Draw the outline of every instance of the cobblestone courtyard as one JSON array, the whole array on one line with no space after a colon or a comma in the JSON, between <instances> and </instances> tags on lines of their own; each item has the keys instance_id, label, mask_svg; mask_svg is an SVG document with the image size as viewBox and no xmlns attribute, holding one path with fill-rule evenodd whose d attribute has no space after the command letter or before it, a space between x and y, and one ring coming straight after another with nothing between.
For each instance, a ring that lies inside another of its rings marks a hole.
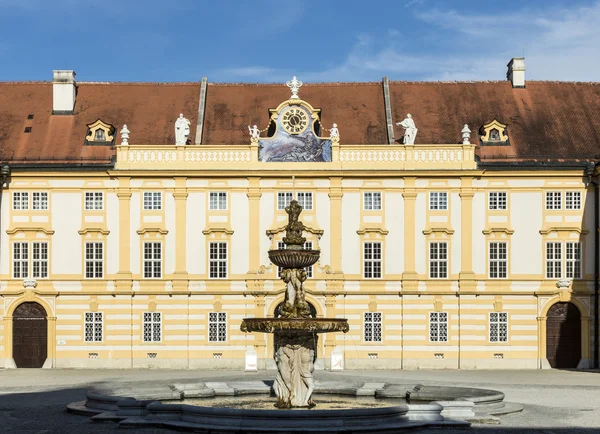
<instances>
[{"instance_id":1,"label":"cobblestone courtyard","mask_svg":"<svg viewBox=\"0 0 600 434\"><path fill-rule=\"evenodd\" d=\"M499 390L506 394L506 401L524 404L526 409L521 413L500 417L500 425L475 425L469 430L421 430L420 433L456 433L461 432L495 434L551 434L600 433L600 372L592 371L456 371L450 370L422 371L348 371L337 373L318 371L315 376L318 381L381 381L482 387ZM263 371L256 373L245 373L237 371L146 370L0 370L0 433L104 433L116 431L118 426L111 424L92 424L88 418L65 413L65 405L70 402L84 400L86 391L94 385L121 383L145 383L149 381L196 380L224 381L231 380L270 380L276 375L274 371ZM164 433L173 431L155 429L131 429L132 433Z\"/></svg>"}]
</instances>

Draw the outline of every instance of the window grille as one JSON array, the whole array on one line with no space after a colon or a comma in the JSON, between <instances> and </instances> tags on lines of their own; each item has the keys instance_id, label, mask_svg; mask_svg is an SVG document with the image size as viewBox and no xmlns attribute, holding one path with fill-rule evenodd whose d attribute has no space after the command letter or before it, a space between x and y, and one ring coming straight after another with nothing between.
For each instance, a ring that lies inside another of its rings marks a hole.
<instances>
[{"instance_id":1,"label":"window grille","mask_svg":"<svg viewBox=\"0 0 600 434\"><path fill-rule=\"evenodd\" d=\"M430 262L430 269L429 278L441 278L443 279L448 277L448 272L447 268L448 264L447 247L447 242L431 242L429 246L430 258L429 256Z\"/></svg>"},{"instance_id":2,"label":"window grille","mask_svg":"<svg viewBox=\"0 0 600 434\"><path fill-rule=\"evenodd\" d=\"M364 192L363 199L363 210L382 210L382 199L381 192Z\"/></svg>"},{"instance_id":3,"label":"window grille","mask_svg":"<svg viewBox=\"0 0 600 434\"><path fill-rule=\"evenodd\" d=\"M161 313L157 312L143 312L143 342L160 342L161 340L162 320Z\"/></svg>"},{"instance_id":4,"label":"window grille","mask_svg":"<svg viewBox=\"0 0 600 434\"><path fill-rule=\"evenodd\" d=\"M364 342L382 342L382 312L365 312L364 315Z\"/></svg>"},{"instance_id":5,"label":"window grille","mask_svg":"<svg viewBox=\"0 0 600 434\"><path fill-rule=\"evenodd\" d=\"M48 278L48 242L32 242L32 278Z\"/></svg>"},{"instance_id":6,"label":"window grille","mask_svg":"<svg viewBox=\"0 0 600 434\"><path fill-rule=\"evenodd\" d=\"M489 338L490 342L507 342L508 340L507 331L508 333L508 314L504 312L494 312L490 313L489 322Z\"/></svg>"},{"instance_id":7,"label":"window grille","mask_svg":"<svg viewBox=\"0 0 600 434\"><path fill-rule=\"evenodd\" d=\"M429 319L429 338L430 342L448 342L448 316L447 312L430 312Z\"/></svg>"},{"instance_id":8,"label":"window grille","mask_svg":"<svg viewBox=\"0 0 600 434\"><path fill-rule=\"evenodd\" d=\"M277 201L278 206L278 210L285 210L285 209L289 204L292 200L293 196L293 192L278 192L278 203Z\"/></svg>"},{"instance_id":9,"label":"window grille","mask_svg":"<svg viewBox=\"0 0 600 434\"><path fill-rule=\"evenodd\" d=\"M144 242L144 261L143 259L144 278L162 278L162 242Z\"/></svg>"},{"instance_id":10,"label":"window grille","mask_svg":"<svg viewBox=\"0 0 600 434\"><path fill-rule=\"evenodd\" d=\"M33 192L32 195L32 209L35 210L47 210L48 208L48 193L46 192Z\"/></svg>"},{"instance_id":11,"label":"window grille","mask_svg":"<svg viewBox=\"0 0 600 434\"><path fill-rule=\"evenodd\" d=\"M28 210L29 208L29 193L27 192L13 192L13 210Z\"/></svg>"},{"instance_id":12,"label":"window grille","mask_svg":"<svg viewBox=\"0 0 600 434\"><path fill-rule=\"evenodd\" d=\"M143 197L143 210L162 210L162 192L144 192Z\"/></svg>"},{"instance_id":13,"label":"window grille","mask_svg":"<svg viewBox=\"0 0 600 434\"><path fill-rule=\"evenodd\" d=\"M566 242L566 278L573 279L582 279L582 250L580 242Z\"/></svg>"},{"instance_id":14,"label":"window grille","mask_svg":"<svg viewBox=\"0 0 600 434\"><path fill-rule=\"evenodd\" d=\"M209 210L227 210L227 192L209 192Z\"/></svg>"},{"instance_id":15,"label":"window grille","mask_svg":"<svg viewBox=\"0 0 600 434\"><path fill-rule=\"evenodd\" d=\"M570 210L580 210L581 208L581 192L570 191L566 191L568 192L565 192L565 209Z\"/></svg>"},{"instance_id":16,"label":"window grille","mask_svg":"<svg viewBox=\"0 0 600 434\"><path fill-rule=\"evenodd\" d=\"M489 245L489 278L507 278L507 242L491 242Z\"/></svg>"},{"instance_id":17,"label":"window grille","mask_svg":"<svg viewBox=\"0 0 600 434\"><path fill-rule=\"evenodd\" d=\"M85 312L85 342L101 342L103 339L103 313L99 312Z\"/></svg>"},{"instance_id":18,"label":"window grille","mask_svg":"<svg viewBox=\"0 0 600 434\"><path fill-rule=\"evenodd\" d=\"M429 210L448 210L448 201L447 192L430 192L429 197Z\"/></svg>"},{"instance_id":19,"label":"window grille","mask_svg":"<svg viewBox=\"0 0 600 434\"><path fill-rule=\"evenodd\" d=\"M550 191L546 192L546 209L549 210L560 210L562 207L562 196L560 191Z\"/></svg>"},{"instance_id":20,"label":"window grille","mask_svg":"<svg viewBox=\"0 0 600 434\"><path fill-rule=\"evenodd\" d=\"M210 242L209 245L209 277L213 279L220 279L227 278L227 242Z\"/></svg>"},{"instance_id":21,"label":"window grille","mask_svg":"<svg viewBox=\"0 0 600 434\"><path fill-rule=\"evenodd\" d=\"M558 279L562 278L562 242L546 242L546 278L554 279Z\"/></svg>"},{"instance_id":22,"label":"window grille","mask_svg":"<svg viewBox=\"0 0 600 434\"><path fill-rule=\"evenodd\" d=\"M103 210L103 192L85 192L85 210Z\"/></svg>"},{"instance_id":23,"label":"window grille","mask_svg":"<svg viewBox=\"0 0 600 434\"><path fill-rule=\"evenodd\" d=\"M312 210L313 208L313 197L312 192L298 192L297 195L297 200L299 204L302 208L304 210Z\"/></svg>"},{"instance_id":24,"label":"window grille","mask_svg":"<svg viewBox=\"0 0 600 434\"><path fill-rule=\"evenodd\" d=\"M227 342L227 314L224 312L209 312L209 342Z\"/></svg>"},{"instance_id":25,"label":"window grille","mask_svg":"<svg viewBox=\"0 0 600 434\"><path fill-rule=\"evenodd\" d=\"M85 242L85 278L91 279L94 278L103 278L103 242Z\"/></svg>"},{"instance_id":26,"label":"window grille","mask_svg":"<svg viewBox=\"0 0 600 434\"><path fill-rule=\"evenodd\" d=\"M382 247L380 242L367 242L363 244L364 252L364 278L382 278Z\"/></svg>"},{"instance_id":27,"label":"window grille","mask_svg":"<svg viewBox=\"0 0 600 434\"><path fill-rule=\"evenodd\" d=\"M29 277L29 246L28 242L13 242L13 278L18 279L23 279Z\"/></svg>"},{"instance_id":28,"label":"window grille","mask_svg":"<svg viewBox=\"0 0 600 434\"><path fill-rule=\"evenodd\" d=\"M489 210L507 210L507 192L490 192L488 199Z\"/></svg>"}]
</instances>

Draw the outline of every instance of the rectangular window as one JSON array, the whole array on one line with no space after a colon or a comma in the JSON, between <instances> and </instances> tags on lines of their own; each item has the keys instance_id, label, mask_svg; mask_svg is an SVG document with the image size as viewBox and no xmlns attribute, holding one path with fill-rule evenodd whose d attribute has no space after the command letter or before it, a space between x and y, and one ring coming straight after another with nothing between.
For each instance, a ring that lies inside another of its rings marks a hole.
<instances>
[{"instance_id":1,"label":"rectangular window","mask_svg":"<svg viewBox=\"0 0 600 434\"><path fill-rule=\"evenodd\" d=\"M546 192L546 209L549 210L560 210L562 207L562 195L560 191L550 191Z\"/></svg>"},{"instance_id":2,"label":"rectangular window","mask_svg":"<svg viewBox=\"0 0 600 434\"><path fill-rule=\"evenodd\" d=\"M565 209L570 210L580 210L581 208L581 192L568 191L566 192L565 193Z\"/></svg>"},{"instance_id":3,"label":"rectangular window","mask_svg":"<svg viewBox=\"0 0 600 434\"><path fill-rule=\"evenodd\" d=\"M85 278L103 278L103 242L85 242Z\"/></svg>"},{"instance_id":4,"label":"rectangular window","mask_svg":"<svg viewBox=\"0 0 600 434\"><path fill-rule=\"evenodd\" d=\"M85 192L85 210L103 210L103 192Z\"/></svg>"},{"instance_id":5,"label":"rectangular window","mask_svg":"<svg viewBox=\"0 0 600 434\"><path fill-rule=\"evenodd\" d=\"M577 242L566 242L566 278L573 279L582 279L582 254L581 243Z\"/></svg>"},{"instance_id":6,"label":"rectangular window","mask_svg":"<svg viewBox=\"0 0 600 434\"><path fill-rule=\"evenodd\" d=\"M489 210L507 210L507 192L490 192L488 199Z\"/></svg>"},{"instance_id":7,"label":"rectangular window","mask_svg":"<svg viewBox=\"0 0 600 434\"><path fill-rule=\"evenodd\" d=\"M143 210L162 210L162 192L143 192Z\"/></svg>"},{"instance_id":8,"label":"rectangular window","mask_svg":"<svg viewBox=\"0 0 600 434\"><path fill-rule=\"evenodd\" d=\"M47 210L48 208L48 193L46 192L33 192L32 195L32 209L35 210Z\"/></svg>"},{"instance_id":9,"label":"rectangular window","mask_svg":"<svg viewBox=\"0 0 600 434\"><path fill-rule=\"evenodd\" d=\"M546 242L546 278L553 279L558 279L562 278L562 242Z\"/></svg>"},{"instance_id":10,"label":"rectangular window","mask_svg":"<svg viewBox=\"0 0 600 434\"><path fill-rule=\"evenodd\" d=\"M507 242L491 242L489 245L489 277L501 279L502 278L507 278Z\"/></svg>"},{"instance_id":11,"label":"rectangular window","mask_svg":"<svg viewBox=\"0 0 600 434\"><path fill-rule=\"evenodd\" d=\"M448 316L447 312L430 312L429 319L429 330L430 342L448 342Z\"/></svg>"},{"instance_id":12,"label":"rectangular window","mask_svg":"<svg viewBox=\"0 0 600 434\"><path fill-rule=\"evenodd\" d=\"M491 312L489 319L489 342L507 342L508 340L507 334L508 328L508 314L504 312Z\"/></svg>"},{"instance_id":13,"label":"rectangular window","mask_svg":"<svg viewBox=\"0 0 600 434\"><path fill-rule=\"evenodd\" d=\"M209 197L209 210L227 210L227 192L210 192Z\"/></svg>"},{"instance_id":14,"label":"rectangular window","mask_svg":"<svg viewBox=\"0 0 600 434\"><path fill-rule=\"evenodd\" d=\"M305 271L308 279L313 277L313 266L308 266L310 267L305 267ZM303 246L303 249L306 250L312 250L313 248L313 243L310 241L306 241Z\"/></svg>"},{"instance_id":15,"label":"rectangular window","mask_svg":"<svg viewBox=\"0 0 600 434\"><path fill-rule=\"evenodd\" d=\"M448 210L448 201L447 192L429 192L429 210Z\"/></svg>"},{"instance_id":16,"label":"rectangular window","mask_svg":"<svg viewBox=\"0 0 600 434\"><path fill-rule=\"evenodd\" d=\"M28 210L29 208L29 193L27 192L13 192L13 210Z\"/></svg>"},{"instance_id":17,"label":"rectangular window","mask_svg":"<svg viewBox=\"0 0 600 434\"><path fill-rule=\"evenodd\" d=\"M303 209L304 210L312 210L313 208L313 197L312 192L298 192L297 195L297 200L299 204Z\"/></svg>"},{"instance_id":18,"label":"rectangular window","mask_svg":"<svg viewBox=\"0 0 600 434\"><path fill-rule=\"evenodd\" d=\"M293 199L293 193L291 192L278 192L278 199L277 204L278 210L285 210L285 209Z\"/></svg>"},{"instance_id":19,"label":"rectangular window","mask_svg":"<svg viewBox=\"0 0 600 434\"><path fill-rule=\"evenodd\" d=\"M209 277L213 279L220 279L227 278L227 242L210 242L209 245Z\"/></svg>"},{"instance_id":20,"label":"rectangular window","mask_svg":"<svg viewBox=\"0 0 600 434\"><path fill-rule=\"evenodd\" d=\"M382 210L382 199L381 192L364 192L363 199L363 210Z\"/></svg>"},{"instance_id":21,"label":"rectangular window","mask_svg":"<svg viewBox=\"0 0 600 434\"><path fill-rule=\"evenodd\" d=\"M48 278L48 242L32 242L32 278Z\"/></svg>"},{"instance_id":22,"label":"rectangular window","mask_svg":"<svg viewBox=\"0 0 600 434\"><path fill-rule=\"evenodd\" d=\"M447 268L448 264L447 247L447 242L433 242L429 244L429 278L440 278L444 279L448 277Z\"/></svg>"},{"instance_id":23,"label":"rectangular window","mask_svg":"<svg viewBox=\"0 0 600 434\"><path fill-rule=\"evenodd\" d=\"M382 246L380 242L367 242L363 244L364 254L364 278L382 278Z\"/></svg>"},{"instance_id":24,"label":"rectangular window","mask_svg":"<svg viewBox=\"0 0 600 434\"><path fill-rule=\"evenodd\" d=\"M162 242L144 242L144 257L143 262L144 278L162 278Z\"/></svg>"},{"instance_id":25,"label":"rectangular window","mask_svg":"<svg viewBox=\"0 0 600 434\"><path fill-rule=\"evenodd\" d=\"M161 342L162 320L161 313L157 312L143 312L143 342Z\"/></svg>"},{"instance_id":26,"label":"rectangular window","mask_svg":"<svg viewBox=\"0 0 600 434\"><path fill-rule=\"evenodd\" d=\"M29 277L29 246L28 242L13 242L13 278L18 279L23 279Z\"/></svg>"},{"instance_id":27,"label":"rectangular window","mask_svg":"<svg viewBox=\"0 0 600 434\"><path fill-rule=\"evenodd\" d=\"M223 312L209 312L209 342L227 342L227 314Z\"/></svg>"},{"instance_id":28,"label":"rectangular window","mask_svg":"<svg viewBox=\"0 0 600 434\"><path fill-rule=\"evenodd\" d=\"M364 342L382 342L382 312L365 312L364 315Z\"/></svg>"},{"instance_id":29,"label":"rectangular window","mask_svg":"<svg viewBox=\"0 0 600 434\"><path fill-rule=\"evenodd\" d=\"M85 312L85 322L84 326L85 330L85 342L102 342L103 338L103 313L99 312Z\"/></svg>"}]
</instances>

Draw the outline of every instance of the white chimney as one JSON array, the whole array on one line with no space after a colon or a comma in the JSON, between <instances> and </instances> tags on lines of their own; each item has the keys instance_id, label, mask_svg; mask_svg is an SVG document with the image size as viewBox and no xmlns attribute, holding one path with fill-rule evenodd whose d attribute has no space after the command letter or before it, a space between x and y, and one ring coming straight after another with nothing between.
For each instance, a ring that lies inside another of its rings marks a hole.
<instances>
[{"instance_id":1,"label":"white chimney","mask_svg":"<svg viewBox=\"0 0 600 434\"><path fill-rule=\"evenodd\" d=\"M66 115L73 114L76 97L76 89L75 72L72 70L53 70L53 114Z\"/></svg>"},{"instance_id":2,"label":"white chimney","mask_svg":"<svg viewBox=\"0 0 600 434\"><path fill-rule=\"evenodd\" d=\"M525 61L523 57L519 58L512 58L508 65L507 78L512 84L513 88L525 88Z\"/></svg>"}]
</instances>

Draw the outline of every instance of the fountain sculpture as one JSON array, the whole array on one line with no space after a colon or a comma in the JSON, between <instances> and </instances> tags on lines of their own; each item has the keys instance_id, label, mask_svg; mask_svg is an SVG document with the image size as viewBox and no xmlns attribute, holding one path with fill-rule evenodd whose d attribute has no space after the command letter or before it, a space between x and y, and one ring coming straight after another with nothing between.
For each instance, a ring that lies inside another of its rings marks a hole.
<instances>
[{"instance_id":1,"label":"fountain sculpture","mask_svg":"<svg viewBox=\"0 0 600 434\"><path fill-rule=\"evenodd\" d=\"M242 332L259 332L274 333L274 357L278 371L273 388L277 397L276 407L280 408L303 407L311 407L315 405L311 398L314 388L313 373L317 350L317 334L331 332L346 332L350 329L346 319L328 318L312 318L309 306L305 299L304 282L306 278L305 268L314 265L319 259L320 251L303 249L306 239L302 236L305 228L299 218L302 208L294 199L285 209L289 217L284 240L285 248L268 251L271 262L282 268L281 278L286 285L285 298L278 318L247 318L242 321L241 328Z\"/></svg>"}]
</instances>

